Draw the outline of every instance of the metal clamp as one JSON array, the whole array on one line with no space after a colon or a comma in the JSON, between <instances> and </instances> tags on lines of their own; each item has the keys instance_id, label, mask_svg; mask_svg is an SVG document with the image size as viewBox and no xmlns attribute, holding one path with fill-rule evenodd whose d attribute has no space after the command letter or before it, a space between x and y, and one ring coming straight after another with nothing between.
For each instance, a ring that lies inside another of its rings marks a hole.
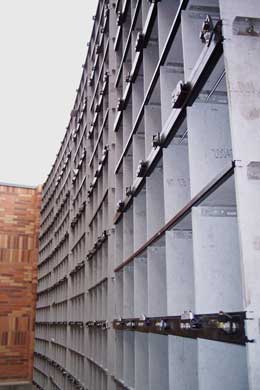
<instances>
[{"instance_id":1,"label":"metal clamp","mask_svg":"<svg viewBox=\"0 0 260 390\"><path fill-rule=\"evenodd\" d=\"M136 176L139 177L144 177L147 169L147 162L143 160L140 160L137 168Z\"/></svg>"},{"instance_id":2,"label":"metal clamp","mask_svg":"<svg viewBox=\"0 0 260 390\"><path fill-rule=\"evenodd\" d=\"M182 107L184 103L187 98L188 94L190 91L190 87L189 83L184 83L183 81L179 81L177 85L172 94L172 108L182 108Z\"/></svg>"},{"instance_id":3,"label":"metal clamp","mask_svg":"<svg viewBox=\"0 0 260 390\"><path fill-rule=\"evenodd\" d=\"M135 51L137 52L141 52L143 50L144 44L144 34L142 32L138 32L135 46Z\"/></svg>"},{"instance_id":4,"label":"metal clamp","mask_svg":"<svg viewBox=\"0 0 260 390\"><path fill-rule=\"evenodd\" d=\"M199 36L202 43L206 44L209 46L210 43L213 35L214 29L213 23L212 19L210 15L207 15L202 25L202 28L200 32L200 36Z\"/></svg>"},{"instance_id":5,"label":"metal clamp","mask_svg":"<svg viewBox=\"0 0 260 390\"><path fill-rule=\"evenodd\" d=\"M119 200L116 206L117 213L118 212L122 212L124 211L124 207L125 205L124 201L120 200Z\"/></svg>"}]
</instances>

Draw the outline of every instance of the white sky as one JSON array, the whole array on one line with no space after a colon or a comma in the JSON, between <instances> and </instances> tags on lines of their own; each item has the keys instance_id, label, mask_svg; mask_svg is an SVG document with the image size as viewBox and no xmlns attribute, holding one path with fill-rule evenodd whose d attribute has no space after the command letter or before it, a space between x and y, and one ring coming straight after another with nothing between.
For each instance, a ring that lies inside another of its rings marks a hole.
<instances>
[{"instance_id":1,"label":"white sky","mask_svg":"<svg viewBox=\"0 0 260 390\"><path fill-rule=\"evenodd\" d=\"M5 182L32 185L40 184L45 180L57 153L67 125L78 87L87 50L87 45L93 26L92 16L96 12L97 0L0 0L0 182Z\"/></svg>"}]
</instances>

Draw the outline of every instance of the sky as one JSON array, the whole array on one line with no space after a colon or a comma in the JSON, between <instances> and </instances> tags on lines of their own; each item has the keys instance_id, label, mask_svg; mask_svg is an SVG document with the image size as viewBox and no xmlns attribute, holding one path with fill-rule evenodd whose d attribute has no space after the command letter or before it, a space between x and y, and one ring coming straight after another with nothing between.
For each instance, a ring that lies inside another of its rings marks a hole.
<instances>
[{"instance_id":1,"label":"sky","mask_svg":"<svg viewBox=\"0 0 260 390\"><path fill-rule=\"evenodd\" d=\"M67 126L69 121L69 115L73 106L82 71L82 67L87 53L87 43L90 37L93 25L92 16L96 13L97 0L0 0L0 182L33 185L42 184L45 180L58 151Z\"/></svg>"}]
</instances>

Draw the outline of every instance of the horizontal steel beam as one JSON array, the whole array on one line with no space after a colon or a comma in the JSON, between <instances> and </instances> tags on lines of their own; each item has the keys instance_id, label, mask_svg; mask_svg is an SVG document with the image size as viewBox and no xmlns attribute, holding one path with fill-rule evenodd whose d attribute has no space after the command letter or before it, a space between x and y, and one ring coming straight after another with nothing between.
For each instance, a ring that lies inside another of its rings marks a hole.
<instances>
[{"instance_id":1,"label":"horizontal steel beam","mask_svg":"<svg viewBox=\"0 0 260 390\"><path fill-rule=\"evenodd\" d=\"M191 312L186 312L181 316L163 317L134 318L114 320L113 325L115 330L134 331L146 333L154 333L164 335L172 335L181 337L197 339L198 338L235 344L243 345L252 340L248 340L245 334L245 327L246 313L242 312L226 313L222 312L211 314L200 314L196 315Z\"/></svg>"}]
</instances>

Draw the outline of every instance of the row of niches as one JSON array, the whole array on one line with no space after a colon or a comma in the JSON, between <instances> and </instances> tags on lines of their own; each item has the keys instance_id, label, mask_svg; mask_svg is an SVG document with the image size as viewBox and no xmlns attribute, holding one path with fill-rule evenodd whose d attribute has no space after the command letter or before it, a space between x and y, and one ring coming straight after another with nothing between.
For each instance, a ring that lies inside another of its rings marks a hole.
<instances>
[{"instance_id":1,"label":"row of niches","mask_svg":"<svg viewBox=\"0 0 260 390\"><path fill-rule=\"evenodd\" d=\"M157 65L161 51L163 50L164 42L161 42L158 38L158 19L152 19L150 12L148 16L150 24L155 23L150 26L151 32L147 44L144 44L145 37L140 26L141 22L142 13L139 13L135 29L130 36L132 41L127 46L127 51L125 54L124 62L122 64L122 44L116 54L117 54L118 63L117 86L118 98L121 99L129 85L129 83L133 83L132 87L133 103L133 120L136 119L138 104L140 106L147 91ZM183 62L182 57L177 61L176 57L174 62L177 66L177 68L180 67ZM171 10L168 15L170 22L174 21L171 15L175 9L175 7L171 6ZM146 7L148 3L142 2L143 7ZM150 7L155 7L151 3ZM142 53L142 58L140 58L140 53ZM122 37L126 37L124 33ZM164 40L165 41L166 37L165 35ZM167 27L170 28L167 24Z\"/></svg>"},{"instance_id":2,"label":"row of niches","mask_svg":"<svg viewBox=\"0 0 260 390\"><path fill-rule=\"evenodd\" d=\"M69 196L67 196L62 203L61 207L58 210L55 214L54 217L53 229L55 238L58 242L59 238L59 236L62 236L63 234L63 226L66 225L66 217L68 216L70 205L70 200Z\"/></svg>"},{"instance_id":3,"label":"row of niches","mask_svg":"<svg viewBox=\"0 0 260 390\"><path fill-rule=\"evenodd\" d=\"M100 367L94 362L90 360L88 360L88 376L86 380L88 389L94 389L107 390L108 388L108 374L106 370L102 367L100 365Z\"/></svg>"},{"instance_id":4,"label":"row of niches","mask_svg":"<svg viewBox=\"0 0 260 390\"><path fill-rule=\"evenodd\" d=\"M105 0L103 1L98 3L98 5L96 13L92 18L94 20L93 31L92 29L91 41L87 44L90 48L90 58L93 58L95 54L95 46L98 41L99 41L100 35L104 32L100 31L106 27L105 23L109 15L109 4L108 6L109 1Z\"/></svg>"},{"instance_id":5,"label":"row of niches","mask_svg":"<svg viewBox=\"0 0 260 390\"><path fill-rule=\"evenodd\" d=\"M108 157L108 147L105 147L103 152L102 157L99 161L98 167L96 171L94 173L92 168L91 176L93 177L93 180L90 185L88 193L88 197L91 198L92 194L95 192L97 192L99 196L96 200L101 201L100 196L104 195L105 192L108 187L108 163L107 165Z\"/></svg>"},{"instance_id":6,"label":"row of niches","mask_svg":"<svg viewBox=\"0 0 260 390\"><path fill-rule=\"evenodd\" d=\"M44 360L39 357L40 356L35 355L34 360L34 365L37 370L44 374L46 373L47 369L47 361Z\"/></svg>"},{"instance_id":7,"label":"row of niches","mask_svg":"<svg viewBox=\"0 0 260 390\"><path fill-rule=\"evenodd\" d=\"M85 267L81 267L78 272L73 273L71 276L70 293L70 297L73 297L85 292Z\"/></svg>"},{"instance_id":8,"label":"row of niches","mask_svg":"<svg viewBox=\"0 0 260 390\"><path fill-rule=\"evenodd\" d=\"M71 120L67 128L67 132L63 142L62 141L62 146L67 144L68 136L72 141L71 146L77 149L82 136L85 131L85 127L87 126L87 118L88 120L87 108L89 105L87 93L87 84L86 86L88 64L91 60L88 55L87 60L83 67L84 70L79 89L77 91L78 95L76 101L75 106L71 113ZM106 52L105 47L107 43L100 39L100 42L96 42L97 46L95 51L97 55L94 62L92 66L96 67L97 72L92 72L96 74L99 73L99 68L101 69L100 73L102 73L105 61L101 54L103 53L105 58ZM54 170L49 176L44 188L44 199L52 189L49 185L48 185L50 181L54 181L53 177L54 173L56 178L60 181L60 172L58 172L58 177ZM103 36L105 31L107 27L108 23L105 23L105 20L108 21L108 16L107 7L104 7L102 15L102 22L104 25L102 31ZM93 90L90 95L93 96ZM59 153L59 155L62 151L62 147ZM54 194L50 194L52 199L53 195ZM64 153L65 159L67 157ZM53 170L56 169L54 165Z\"/></svg>"},{"instance_id":9,"label":"row of niches","mask_svg":"<svg viewBox=\"0 0 260 390\"><path fill-rule=\"evenodd\" d=\"M53 239L54 231L54 208L53 206L48 216L45 220L43 229L44 233L39 236L39 265L46 257L46 248L49 248Z\"/></svg>"},{"instance_id":10,"label":"row of niches","mask_svg":"<svg viewBox=\"0 0 260 390\"><path fill-rule=\"evenodd\" d=\"M88 85L89 101L88 108L89 112L93 118L95 114L101 112L101 105L104 100L108 100L107 95L108 84L109 78L108 64L109 58L109 42L110 41L106 40L99 49L105 52L102 58L96 58L96 60L93 64L91 68L91 74L88 80ZM104 108L106 104L105 102Z\"/></svg>"},{"instance_id":11,"label":"row of niches","mask_svg":"<svg viewBox=\"0 0 260 390\"><path fill-rule=\"evenodd\" d=\"M61 279L54 282L56 283L50 283L50 282L38 293L37 306L37 310L45 307L55 303L56 304L63 301L67 298L68 292L68 283L67 276L65 276ZM40 280L44 280L44 277L43 279Z\"/></svg>"},{"instance_id":12,"label":"row of niches","mask_svg":"<svg viewBox=\"0 0 260 390\"><path fill-rule=\"evenodd\" d=\"M248 390L248 383L246 359L246 347L199 339L197 340L172 336L157 335L149 333L120 331L116 331L116 357L115 361L116 371L115 376L125 387L138 390L155 390L162 389L166 390L175 389L182 390L186 389L199 390L216 390L220 387L227 389L231 389ZM218 366L216 371L216 361Z\"/></svg>"},{"instance_id":13,"label":"row of niches","mask_svg":"<svg viewBox=\"0 0 260 390\"><path fill-rule=\"evenodd\" d=\"M66 275L62 280L56 282L50 291L49 298L51 303L53 303L57 304L64 301L64 299L66 299L68 295L68 280Z\"/></svg>"},{"instance_id":14,"label":"row of niches","mask_svg":"<svg viewBox=\"0 0 260 390\"><path fill-rule=\"evenodd\" d=\"M99 329L91 329L84 335L84 328L72 327L70 329L70 342L67 350L54 339L60 331L61 326L58 326L54 333L50 334L51 338L51 346L48 347L48 351L44 348L45 355L60 367L50 366L48 360L42 359L41 355L36 352L35 361L35 369L48 377L50 373L57 385L60 385L64 379L64 376L58 374L59 371L63 374L63 370L59 370L59 367L66 369L68 362L70 367L69 371L79 382L84 383L92 378L93 370L93 362L96 367L103 367L103 371L107 365L107 333ZM87 351L87 362L84 356L84 349L86 345ZM36 348L40 346L41 340L36 339ZM88 374L86 379L86 373Z\"/></svg>"},{"instance_id":15,"label":"row of niches","mask_svg":"<svg viewBox=\"0 0 260 390\"><path fill-rule=\"evenodd\" d=\"M68 252L64 250L68 248L68 242L66 246L65 244L62 249L63 249L64 253L59 251L55 252L55 256L52 256L48 259L47 259L41 264L39 276L38 289L39 297L44 293L46 297L51 294L53 289L64 283L67 278L68 264ZM58 255L62 255L61 259Z\"/></svg>"},{"instance_id":16,"label":"row of niches","mask_svg":"<svg viewBox=\"0 0 260 390\"><path fill-rule=\"evenodd\" d=\"M50 321L50 306L45 306L47 307L38 308L36 311L36 322L46 321Z\"/></svg>"},{"instance_id":17,"label":"row of niches","mask_svg":"<svg viewBox=\"0 0 260 390\"><path fill-rule=\"evenodd\" d=\"M36 324L35 332L35 336L37 340L38 339L44 340L58 344L65 345L66 347L67 341L67 327L68 326L59 324L61 325L40 324Z\"/></svg>"},{"instance_id":18,"label":"row of niches","mask_svg":"<svg viewBox=\"0 0 260 390\"><path fill-rule=\"evenodd\" d=\"M161 54L172 23L179 5L179 0L167 0L160 4L159 2L144 2L137 0L133 0L131 1L125 1L124 4L118 4L117 9L117 24L118 26L115 46L118 62L117 64L118 72L117 78L118 80L122 71L121 67L122 65L121 58L125 57L125 62L134 61L135 56L138 51L138 42L140 47L141 38L144 39L147 31L154 30L149 40L158 46Z\"/></svg>"},{"instance_id":19,"label":"row of niches","mask_svg":"<svg viewBox=\"0 0 260 390\"><path fill-rule=\"evenodd\" d=\"M49 296L48 292L43 292L39 294L38 293L37 300L36 309L47 306L49 306Z\"/></svg>"},{"instance_id":20,"label":"row of niches","mask_svg":"<svg viewBox=\"0 0 260 390\"><path fill-rule=\"evenodd\" d=\"M228 109L224 71L224 65L221 61L216 68L214 73L215 77L211 77L202 92L195 101L192 107L187 107L187 115L179 129L175 134L175 140L168 146L169 152L163 151L163 159L166 166L171 163L172 155L181 151L183 145L188 143L186 160L190 160L191 176L191 181L200 171L200 166L205 172L204 184L209 174L206 170L214 172L215 169L221 168L226 161L232 159L232 153ZM132 134L132 107L128 105L126 109L123 113L123 128L118 130L116 140L116 173L125 177L124 189L133 183L137 176L141 176L140 167L140 163L144 163L149 159L153 152L161 144L160 135L164 129L168 127L167 120L165 127L162 127L161 120L164 113L163 107L159 104L154 103L150 103L144 107L144 116L135 134ZM199 171L193 171L197 168ZM166 162L168 157L169 163Z\"/></svg>"},{"instance_id":21,"label":"row of niches","mask_svg":"<svg viewBox=\"0 0 260 390\"><path fill-rule=\"evenodd\" d=\"M87 111L88 103L88 99L86 95L86 91L84 88L84 91L80 104L78 108L71 111L71 123L70 125L72 130L71 135L71 150L73 153L73 157L74 157L79 154L80 145L81 143L82 137L84 137L85 131L85 129L87 125L88 115Z\"/></svg>"},{"instance_id":22,"label":"row of niches","mask_svg":"<svg viewBox=\"0 0 260 390\"><path fill-rule=\"evenodd\" d=\"M108 197L106 196L105 198L103 197L99 205L95 209L91 201L88 209L90 213L90 218L94 213L94 215L89 221L89 233L87 241L87 246L91 252L91 249L94 255L99 249L105 240L108 236L109 232L109 223L108 217L109 213L108 202ZM95 211L94 212L90 212L94 209Z\"/></svg>"},{"instance_id":23,"label":"row of niches","mask_svg":"<svg viewBox=\"0 0 260 390\"><path fill-rule=\"evenodd\" d=\"M50 263L49 264L49 267L50 271L53 267L53 270L66 260L68 256L69 244L69 235L67 234L64 241L62 241L60 245L57 247L55 249L51 254L46 260L46 264Z\"/></svg>"},{"instance_id":24,"label":"row of niches","mask_svg":"<svg viewBox=\"0 0 260 390\"><path fill-rule=\"evenodd\" d=\"M88 288L90 288L94 286L102 280L106 278L107 277L108 269L108 241L106 241L98 251L94 254L92 258L88 260L87 265L87 272Z\"/></svg>"},{"instance_id":25,"label":"row of niches","mask_svg":"<svg viewBox=\"0 0 260 390\"><path fill-rule=\"evenodd\" d=\"M53 390L59 390L63 389L68 388L66 382L66 375L65 377L61 370L59 370L54 367L49 366L47 372L49 372L51 378L50 381L50 389ZM74 390L74 388L72 389Z\"/></svg>"},{"instance_id":26,"label":"row of niches","mask_svg":"<svg viewBox=\"0 0 260 390\"><path fill-rule=\"evenodd\" d=\"M50 272L51 271L53 266L53 262L52 259L47 260L42 262L43 263L38 264L38 279L40 279Z\"/></svg>"},{"instance_id":27,"label":"row of niches","mask_svg":"<svg viewBox=\"0 0 260 390\"><path fill-rule=\"evenodd\" d=\"M100 126L97 127L97 131L95 131L92 138L88 141L89 153L90 157L89 161L90 173L91 177L90 180L93 180L97 171L100 169L100 166L105 158L108 157L110 148L108 142L108 112L105 116L105 122L102 122Z\"/></svg>"},{"instance_id":28,"label":"row of niches","mask_svg":"<svg viewBox=\"0 0 260 390\"><path fill-rule=\"evenodd\" d=\"M184 205L182 212L178 208L171 216L166 226L164 220L165 212L163 187L161 171L156 177L157 181L152 190L146 186L133 202L116 226L116 251L117 317L138 317L142 314L150 316L173 315L180 315L183 311L190 310L200 313L206 313L222 311L243 311L242 292L242 282L240 266L240 258L234 175L222 175L223 180L219 181L219 177L199 195ZM172 202L174 198L167 193L166 200ZM205 293L210 295L211 299L204 300ZM216 187L213 183L219 183Z\"/></svg>"},{"instance_id":29,"label":"row of niches","mask_svg":"<svg viewBox=\"0 0 260 390\"><path fill-rule=\"evenodd\" d=\"M73 168L78 169L80 169L81 168L83 163L87 156L86 145L86 128L85 130L86 125L86 123L83 128L83 126L79 129L81 129L80 136L78 140L78 143L73 143L72 151L73 159ZM75 198L71 199L74 200L74 199Z\"/></svg>"},{"instance_id":30,"label":"row of niches","mask_svg":"<svg viewBox=\"0 0 260 390\"><path fill-rule=\"evenodd\" d=\"M66 363L66 347L53 343L52 342L51 349L51 353L52 359L63 367L65 367Z\"/></svg>"},{"instance_id":31,"label":"row of niches","mask_svg":"<svg viewBox=\"0 0 260 390\"><path fill-rule=\"evenodd\" d=\"M53 321L55 322L60 321L60 322L69 320L68 319L68 312L67 314L68 303L65 296L65 299L62 301L52 306L52 313L48 313L47 317L46 314L43 319L39 320L42 321Z\"/></svg>"},{"instance_id":32,"label":"row of niches","mask_svg":"<svg viewBox=\"0 0 260 390\"><path fill-rule=\"evenodd\" d=\"M45 244L39 249L39 252L40 262L45 260L50 254L52 250L53 244L52 246L53 240L53 231L52 233L49 237Z\"/></svg>"},{"instance_id":33,"label":"row of niches","mask_svg":"<svg viewBox=\"0 0 260 390\"><path fill-rule=\"evenodd\" d=\"M107 319L108 313L108 281L106 278L96 286L92 288L88 291L87 297L86 314L87 321L92 321L90 322L99 321L104 321Z\"/></svg>"},{"instance_id":34,"label":"row of niches","mask_svg":"<svg viewBox=\"0 0 260 390\"><path fill-rule=\"evenodd\" d=\"M144 252L116 272L116 318L138 318L142 316L153 317L181 315L186 311L190 311L198 313L210 313L243 311L241 266L238 239L236 211L235 207L193 207L191 221L190 215L185 222L185 226L167 231L161 240L148 247Z\"/></svg>"},{"instance_id":35,"label":"row of niches","mask_svg":"<svg viewBox=\"0 0 260 390\"><path fill-rule=\"evenodd\" d=\"M78 192L81 187L84 177L85 179L86 165L87 167L86 160L86 151L84 148L82 153L81 153L79 161L72 170L72 180L73 196L72 200L74 204L75 203L77 195Z\"/></svg>"},{"instance_id":36,"label":"row of niches","mask_svg":"<svg viewBox=\"0 0 260 390\"><path fill-rule=\"evenodd\" d=\"M40 249L48 242L52 233L52 231L50 235L50 230L52 229L54 222L54 204L52 203L50 203L47 211L45 216L42 215L41 218L41 226L40 224L41 232L42 232L39 237L39 245Z\"/></svg>"},{"instance_id":37,"label":"row of niches","mask_svg":"<svg viewBox=\"0 0 260 390\"><path fill-rule=\"evenodd\" d=\"M118 247L117 263L118 263L127 257L180 211L189 202L208 186L214 179L224 171L230 168L232 164L232 152L227 107L226 105L204 104L197 103L188 110L187 121L187 131L185 125L180 130L180 134L175 137L168 146L161 151L161 158L154 163L152 172L146 175L146 165L145 160L140 160L141 154L137 155L136 149L140 151L140 142L145 150L145 139L135 135L133 153L123 160L123 168L116 176L116 210L121 213L121 218L116 226ZM230 186L217 197L212 205L219 206L231 206L235 204L234 186ZM136 167L137 175L134 175L134 166ZM140 189L140 182L135 183L138 179L142 180ZM135 196L136 189L141 190Z\"/></svg>"},{"instance_id":38,"label":"row of niches","mask_svg":"<svg viewBox=\"0 0 260 390\"><path fill-rule=\"evenodd\" d=\"M72 188L71 195L72 209L70 215L70 225L72 233L72 237L73 241L77 240L77 236L82 234L82 228L85 223L85 217L86 195L86 177L87 161L86 138L86 133L85 129L82 129L82 134L79 145L76 148L76 143L75 145L76 151L75 149L74 167L72 170Z\"/></svg>"},{"instance_id":39,"label":"row of niches","mask_svg":"<svg viewBox=\"0 0 260 390\"><path fill-rule=\"evenodd\" d=\"M94 72L98 79L97 84L94 91L89 91L91 97L95 94L91 104L92 104L89 111L88 116L89 125L87 134L87 138L90 139L93 137L94 133L97 133L97 129L101 127L105 119L109 103L108 95L109 81L109 75L107 63L103 63L101 69L99 73Z\"/></svg>"},{"instance_id":40,"label":"row of niches","mask_svg":"<svg viewBox=\"0 0 260 390\"><path fill-rule=\"evenodd\" d=\"M148 103L140 110L143 100L143 87L141 87L135 82L132 87L132 93L122 113L121 127L118 129L116 145L116 173L124 172L124 164L131 167L133 164L133 178L137 173L139 161L145 161L153 151L153 149L160 145L160 135L161 131L168 127L168 119L173 113L172 105L175 100L175 94L172 102L171 98L174 87L182 77L183 73L183 68L178 67L174 70L167 65L160 68L160 77L155 86ZM214 133L212 138L216 145L213 145L211 149L216 154L216 158L220 159L231 157L230 137L228 112L226 92L225 73L223 58L221 58L205 85L203 90L195 102L193 106L188 108L187 117L178 132L176 136L183 138L189 134L192 138L200 139L201 134L205 139L209 129ZM185 66L184 73L189 75L190 70L194 67L193 62L191 66ZM135 87L140 92L134 93ZM137 99L139 94L139 102L136 106ZM179 91L175 91L178 96ZM200 120L203 115L203 121ZM181 138L180 142L184 142Z\"/></svg>"},{"instance_id":41,"label":"row of niches","mask_svg":"<svg viewBox=\"0 0 260 390\"><path fill-rule=\"evenodd\" d=\"M38 292L39 292L46 289L50 287L52 283L52 279L51 272L50 272L44 276L44 277L39 280L38 285Z\"/></svg>"},{"instance_id":42,"label":"row of niches","mask_svg":"<svg viewBox=\"0 0 260 390\"><path fill-rule=\"evenodd\" d=\"M55 183L55 198L62 198L61 194L63 190L68 176L70 172L71 156L70 146L69 144L63 154L63 158L60 163L59 166L57 173L57 177Z\"/></svg>"},{"instance_id":43,"label":"row of niches","mask_svg":"<svg viewBox=\"0 0 260 390\"><path fill-rule=\"evenodd\" d=\"M63 207L65 202L70 198L70 190L71 182L70 184L71 178L71 163L70 161L68 171L65 177L61 187L60 186L59 192L58 192L54 194L54 198L50 204L53 206L51 207L55 206L55 208L57 211L62 207Z\"/></svg>"},{"instance_id":44,"label":"row of niches","mask_svg":"<svg viewBox=\"0 0 260 390\"><path fill-rule=\"evenodd\" d=\"M48 215L55 202L58 209L64 200L68 191L68 178L70 174L71 158L71 132L68 126L64 140L62 142L61 148L58 154L55 162L52 167L51 175L47 177L46 186L47 186L45 190L43 190L43 194L41 214L41 219L44 220Z\"/></svg>"},{"instance_id":45,"label":"row of niches","mask_svg":"<svg viewBox=\"0 0 260 390\"><path fill-rule=\"evenodd\" d=\"M96 30L96 35L92 36L92 40L87 44L90 49L87 59L88 78L88 86L92 88L92 97L96 97L95 95L97 83L100 78L100 74L104 65L108 60L107 56L109 41L108 34L107 36L109 24L108 22L109 10L108 5L104 5L103 12L103 19L93 25Z\"/></svg>"},{"instance_id":46,"label":"row of niches","mask_svg":"<svg viewBox=\"0 0 260 390\"><path fill-rule=\"evenodd\" d=\"M71 251L71 270L73 270L76 266L80 264L85 260L86 252L86 246L85 231L83 227L82 228L82 234L79 236L77 236L77 240L75 240L73 247Z\"/></svg>"},{"instance_id":47,"label":"row of niches","mask_svg":"<svg viewBox=\"0 0 260 390\"><path fill-rule=\"evenodd\" d=\"M91 124L90 130L88 132L88 139L86 144L88 156L88 161L90 168L90 173L86 180L87 197L91 208L90 214L95 213L95 212L101 201L107 188L108 176L107 160L108 150L108 130L107 126L108 112L108 97L104 94L107 88L108 80L108 75L105 79L106 73L107 65L105 62L101 71L102 87L100 93L102 99L100 104L92 105L94 120Z\"/></svg>"},{"instance_id":48,"label":"row of niches","mask_svg":"<svg viewBox=\"0 0 260 390\"><path fill-rule=\"evenodd\" d=\"M163 64L169 67L168 73L179 73L180 78L183 71L183 64L186 78L187 79L191 70L194 66L207 42L207 35L203 34L205 27L205 20L208 16L211 20L207 23L209 37L219 17L218 1L190 0L181 14L181 24L177 32L169 50L165 51L165 45L167 40L180 4L179 0L166 0L163 2L149 2L137 2L137 8L134 8L134 26L129 11L132 9L128 6L123 21L122 27L123 33L116 49L116 54L118 61L118 73L116 81L116 86L118 87L119 99L123 96L129 82L133 81L131 78L135 72L133 67L138 63L143 65L137 72L143 79L143 93L146 94L162 53L166 53L167 57ZM138 61L139 53L142 53L142 58ZM158 8L155 12L151 12L154 8ZM129 35L130 28L132 29Z\"/></svg>"},{"instance_id":49,"label":"row of niches","mask_svg":"<svg viewBox=\"0 0 260 390\"><path fill-rule=\"evenodd\" d=\"M109 171L107 162L103 162L105 163L102 165L101 169L95 172L93 181L90 184L90 188L88 192L88 196L91 215L93 215L94 216L101 204L105 196L108 189Z\"/></svg>"},{"instance_id":50,"label":"row of niches","mask_svg":"<svg viewBox=\"0 0 260 390\"><path fill-rule=\"evenodd\" d=\"M64 209L64 215L62 216L63 218L60 223L60 224L57 228L57 229L54 233L54 238L53 243L54 247L56 247L60 245L60 242L64 240L64 236L65 238L67 233L68 235L70 224L70 213L69 206L66 211Z\"/></svg>"},{"instance_id":51,"label":"row of niches","mask_svg":"<svg viewBox=\"0 0 260 390\"><path fill-rule=\"evenodd\" d=\"M108 366L108 332L103 330L99 328L88 328L88 330L86 333L86 355L100 366L105 368L105 370Z\"/></svg>"},{"instance_id":52,"label":"row of niches","mask_svg":"<svg viewBox=\"0 0 260 390\"><path fill-rule=\"evenodd\" d=\"M72 350L81 354L84 355L86 351L85 350L85 336L84 327L74 326L70 326L69 337L69 342L68 347Z\"/></svg>"},{"instance_id":53,"label":"row of niches","mask_svg":"<svg viewBox=\"0 0 260 390\"><path fill-rule=\"evenodd\" d=\"M42 389L47 389L48 383L48 376L41 372L42 368L38 362L36 361L35 360L34 366L33 375L35 383L37 386L41 386ZM45 365L44 366L45 368Z\"/></svg>"},{"instance_id":54,"label":"row of niches","mask_svg":"<svg viewBox=\"0 0 260 390\"><path fill-rule=\"evenodd\" d=\"M70 227L71 227L74 234L76 237L79 233L80 235L81 228L79 227L77 232L77 229L77 225L81 217L85 218L85 210L87 201L86 200L86 182L85 177L82 182L78 192L77 191L77 196L76 200L73 205L73 210L71 211L70 222Z\"/></svg>"},{"instance_id":55,"label":"row of niches","mask_svg":"<svg viewBox=\"0 0 260 390\"><path fill-rule=\"evenodd\" d=\"M35 346L35 352L37 353L41 353L45 355L47 358L50 354L49 343L49 341L41 339L36 339Z\"/></svg>"},{"instance_id":56,"label":"row of niches","mask_svg":"<svg viewBox=\"0 0 260 390\"><path fill-rule=\"evenodd\" d=\"M66 256L62 261L53 267L53 273L54 279L55 281L59 281L63 279L67 276L68 272L69 261L68 260L68 256Z\"/></svg>"},{"instance_id":57,"label":"row of niches","mask_svg":"<svg viewBox=\"0 0 260 390\"><path fill-rule=\"evenodd\" d=\"M55 238L52 231L52 233L49 242L40 250L39 255L39 265L40 267L44 264L48 262L52 262L55 266L56 265L61 261L62 261L67 254L68 241L69 237L68 229L69 227L68 222L68 213L67 213L64 218L65 224L61 223L66 226L62 226L62 234L58 234L58 236L56 239L55 246L54 244Z\"/></svg>"},{"instance_id":58,"label":"row of niches","mask_svg":"<svg viewBox=\"0 0 260 390\"><path fill-rule=\"evenodd\" d=\"M85 167L84 174L78 187L74 189L74 194L75 194L73 198L72 203L73 208L71 214L71 220L72 224L71 227L73 228L77 222L79 218L84 211L85 209L87 196L86 198L87 191L86 178L86 169Z\"/></svg>"},{"instance_id":59,"label":"row of niches","mask_svg":"<svg viewBox=\"0 0 260 390\"><path fill-rule=\"evenodd\" d=\"M86 206L86 202L84 202L81 207L78 211L77 213L71 213L70 223L71 231L71 250L73 251L75 247L84 233L86 228L86 211L85 213Z\"/></svg>"},{"instance_id":60,"label":"row of niches","mask_svg":"<svg viewBox=\"0 0 260 390\"><path fill-rule=\"evenodd\" d=\"M42 339L47 341L48 339L49 341L50 331L50 327L47 325L40 324L36 324L35 329L35 335L36 339Z\"/></svg>"},{"instance_id":61,"label":"row of niches","mask_svg":"<svg viewBox=\"0 0 260 390\"><path fill-rule=\"evenodd\" d=\"M86 315L86 308L85 291L80 294L70 298L69 303L69 309L68 311L66 320L70 321L79 322L84 322ZM57 315L57 321L60 321L60 319Z\"/></svg>"},{"instance_id":62,"label":"row of niches","mask_svg":"<svg viewBox=\"0 0 260 390\"><path fill-rule=\"evenodd\" d=\"M77 353L77 352L70 350L70 357L69 355L70 363L70 373L81 382L84 382L85 373L84 366L85 357L80 354Z\"/></svg>"},{"instance_id":63,"label":"row of niches","mask_svg":"<svg viewBox=\"0 0 260 390\"><path fill-rule=\"evenodd\" d=\"M130 89L127 85L123 88L118 87L118 97L123 99L118 106L119 114L116 119L115 127L117 131L116 150L116 171L123 170L123 159L135 153L133 149L141 155L141 159L145 160L150 153L156 137L161 130L168 126L168 120L175 108L175 99L179 92L174 89L181 81L188 84L193 71L199 67L201 62L200 55L205 52L206 45L199 39L199 35L205 14L188 11L183 11L182 16L182 24L177 33L174 41L165 61L158 67L158 49L151 39L151 47L149 53L149 42L143 51L142 60L139 65L138 70ZM203 92L197 102L202 103L214 103L219 106L227 103L225 80L225 73L223 59L221 59L204 87ZM143 141L137 141L139 145L135 147L134 134L138 134ZM212 17L214 26L217 20L216 7L213 7L214 12ZM128 69L123 77L127 80ZM137 169L134 165L134 175Z\"/></svg>"},{"instance_id":64,"label":"row of niches","mask_svg":"<svg viewBox=\"0 0 260 390\"><path fill-rule=\"evenodd\" d=\"M77 378L75 375L75 360L79 361L79 366L81 358L77 359L77 355L74 356L73 352L71 352L70 357L68 353L67 355L66 362L70 361L73 362L73 373L67 370L61 363L61 361L58 362L50 358L46 359L42 354L35 353L34 379L33 384L37 389L42 390L49 388L52 390L64 390L65 388L68 390L85 390L84 384L81 383L82 379L84 380L86 378ZM83 368L81 377L85 377L85 372Z\"/></svg>"},{"instance_id":65,"label":"row of niches","mask_svg":"<svg viewBox=\"0 0 260 390\"><path fill-rule=\"evenodd\" d=\"M59 154L61 153L65 154L63 160L64 164L59 164L59 159L57 161L61 168L56 174L54 170L54 172L48 179L48 181L52 180L55 185L55 181L52 177L57 178L58 184L57 190L59 195L60 190L63 186L61 178L66 176L63 169L66 166L67 156L69 154L62 151L63 146L67 145L68 137L73 141L69 143L69 148L76 148L77 149L82 136L88 123L87 122L88 116L87 109L90 105L89 101L91 96L93 96L93 91L87 95L87 87L86 83L87 75L86 69L90 60L89 57L83 67L84 69L82 79L80 84L80 88L77 90L78 94L76 101L75 106L71 113L71 120L67 128L67 132L63 142ZM103 72L104 64L106 61L100 54L104 53L104 57L106 56L106 42L102 39L98 45L96 52L98 52L95 61L95 65L96 69L95 76L99 71L100 67L100 75ZM48 202L49 196L45 202L45 198L52 189L46 183L44 191L44 204ZM104 13L103 18L107 17L109 15ZM54 165L53 170L56 169ZM54 194L50 194L51 197ZM58 154L57 157L59 158ZM69 152L70 155L70 149Z\"/></svg>"}]
</instances>

